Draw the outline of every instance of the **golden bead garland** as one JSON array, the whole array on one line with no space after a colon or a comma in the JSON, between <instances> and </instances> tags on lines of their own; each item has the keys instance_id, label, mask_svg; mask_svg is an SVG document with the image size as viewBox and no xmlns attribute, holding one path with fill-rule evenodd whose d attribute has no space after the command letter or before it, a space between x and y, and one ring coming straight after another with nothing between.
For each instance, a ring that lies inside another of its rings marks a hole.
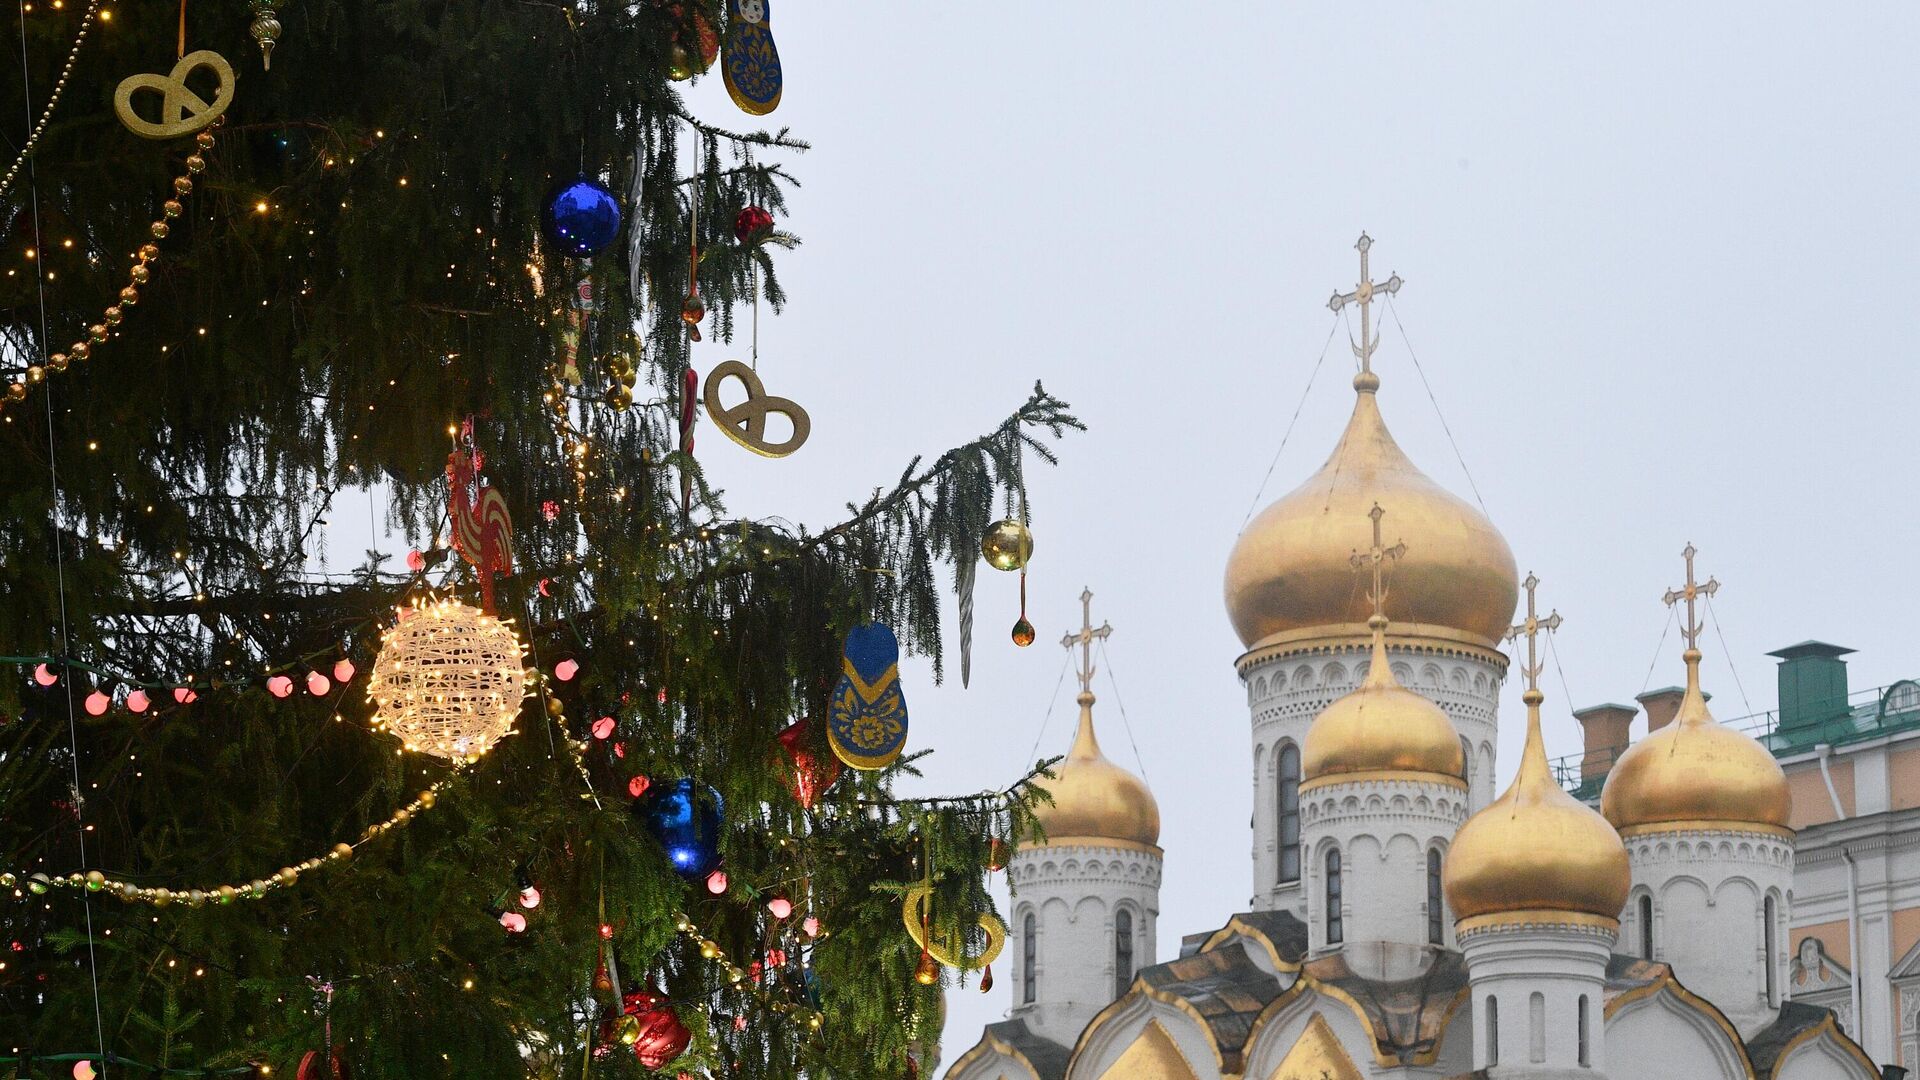
<instances>
[{"instance_id":1,"label":"golden bead garland","mask_svg":"<svg viewBox=\"0 0 1920 1080\"><path fill-rule=\"evenodd\" d=\"M8 191L35 148L58 104L77 61L78 54L92 28L101 0L90 0L81 20L75 39L58 78L42 112L12 166L0 181L0 197Z\"/></svg>"},{"instance_id":2,"label":"golden bead garland","mask_svg":"<svg viewBox=\"0 0 1920 1080\"><path fill-rule=\"evenodd\" d=\"M439 794L453 781L449 777L421 792L413 801L394 812L387 820L368 826L354 843L337 843L323 855L283 867L275 873L240 884L225 884L209 888L177 889L143 887L111 877L98 870L57 875L38 873L23 876L27 889L37 896L58 888L108 893L128 902L144 902L160 908L178 902L193 908L208 903L228 904L237 899L260 899L271 891L292 886L302 874L340 863L352 857L357 849L410 822L416 813L433 808ZM16 888L23 878L11 872L0 872L0 887Z\"/></svg>"},{"instance_id":3,"label":"golden bead garland","mask_svg":"<svg viewBox=\"0 0 1920 1080\"><path fill-rule=\"evenodd\" d=\"M696 944L701 957L720 965L726 972L729 983L752 994L764 1008L776 1013L793 1016L812 1030L820 1030L825 1016L819 1011L768 993L761 986L750 983L747 971L731 961L716 942L701 935L699 929L685 913L679 912L674 915L675 929ZM824 928L814 939L818 940L828 936Z\"/></svg>"},{"instance_id":4,"label":"golden bead garland","mask_svg":"<svg viewBox=\"0 0 1920 1080\"><path fill-rule=\"evenodd\" d=\"M163 203L163 216L149 225L150 240L133 253L134 264L129 270L129 284L120 290L117 303L104 309L101 321L88 327L84 338L76 342L64 353L55 352L42 364L29 364L23 380L16 380L6 387L4 400L0 404L24 402L30 386L42 384L49 373L65 373L73 361L87 361L91 356L94 345L106 343L111 329L123 321L125 308L139 303L139 288L151 279L149 264L158 259L160 251L156 241L165 239L171 231L170 221L185 212L182 200L193 191L193 177L204 170L207 162L203 154L214 146L214 137L210 131L202 131L196 137L197 151L186 158L185 172L174 178L172 185L174 196ZM223 122L222 118L213 121L216 128Z\"/></svg>"}]
</instances>

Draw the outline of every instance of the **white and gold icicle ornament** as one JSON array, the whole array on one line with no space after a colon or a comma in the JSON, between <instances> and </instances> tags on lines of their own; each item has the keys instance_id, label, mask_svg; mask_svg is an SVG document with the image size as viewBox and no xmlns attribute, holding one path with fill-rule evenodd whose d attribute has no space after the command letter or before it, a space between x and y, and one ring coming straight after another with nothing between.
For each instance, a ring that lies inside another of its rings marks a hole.
<instances>
[{"instance_id":1,"label":"white and gold icicle ornament","mask_svg":"<svg viewBox=\"0 0 1920 1080\"><path fill-rule=\"evenodd\" d=\"M454 600L431 600L400 609L398 623L385 633L367 688L376 711L374 726L399 736L405 748L460 763L476 760L512 731L531 676L523 664L525 649L510 623Z\"/></svg>"}]
</instances>

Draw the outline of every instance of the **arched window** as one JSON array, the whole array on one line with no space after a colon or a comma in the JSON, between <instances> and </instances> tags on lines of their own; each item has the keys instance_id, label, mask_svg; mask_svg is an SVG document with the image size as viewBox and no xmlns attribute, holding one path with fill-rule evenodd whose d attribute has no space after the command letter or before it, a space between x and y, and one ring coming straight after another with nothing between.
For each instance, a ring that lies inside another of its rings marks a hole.
<instances>
[{"instance_id":1,"label":"arched window","mask_svg":"<svg viewBox=\"0 0 1920 1080\"><path fill-rule=\"evenodd\" d=\"M1546 1059L1545 1006L1544 994L1536 991L1531 994L1529 1000L1529 1059L1531 1063L1543 1063Z\"/></svg>"},{"instance_id":2,"label":"arched window","mask_svg":"<svg viewBox=\"0 0 1920 1080\"><path fill-rule=\"evenodd\" d=\"M1776 1004L1776 964L1775 931L1776 905L1775 899L1769 894L1763 902L1763 932L1766 1000L1770 1007Z\"/></svg>"},{"instance_id":3,"label":"arched window","mask_svg":"<svg viewBox=\"0 0 1920 1080\"><path fill-rule=\"evenodd\" d=\"M1035 1002L1037 995L1037 921L1034 914L1029 913L1024 916L1022 927L1022 1001L1029 1004Z\"/></svg>"},{"instance_id":4,"label":"arched window","mask_svg":"<svg viewBox=\"0 0 1920 1080\"><path fill-rule=\"evenodd\" d=\"M1638 917L1642 958L1649 960L1654 959L1653 902L1650 894L1643 894L1638 901Z\"/></svg>"},{"instance_id":5,"label":"arched window","mask_svg":"<svg viewBox=\"0 0 1920 1080\"><path fill-rule=\"evenodd\" d=\"M1278 882L1285 883L1298 881L1301 873L1299 788L1300 780L1300 758L1298 749L1292 742L1282 744L1277 756L1276 767L1278 793L1277 814Z\"/></svg>"},{"instance_id":6,"label":"arched window","mask_svg":"<svg viewBox=\"0 0 1920 1080\"><path fill-rule=\"evenodd\" d=\"M1130 910L1122 908L1116 913L1114 950L1115 964L1115 997L1124 996L1132 981L1134 969L1133 919Z\"/></svg>"},{"instance_id":7,"label":"arched window","mask_svg":"<svg viewBox=\"0 0 1920 1080\"><path fill-rule=\"evenodd\" d=\"M1325 913L1326 939L1328 944L1338 944L1344 941L1342 911L1342 868L1340 851L1336 846L1327 851L1325 859Z\"/></svg>"},{"instance_id":8,"label":"arched window","mask_svg":"<svg viewBox=\"0 0 1920 1080\"><path fill-rule=\"evenodd\" d=\"M1589 1000L1587 995L1580 995L1578 999L1577 1030L1577 1044L1578 1064L1583 1067L1590 1067L1589 1020Z\"/></svg>"},{"instance_id":9,"label":"arched window","mask_svg":"<svg viewBox=\"0 0 1920 1080\"><path fill-rule=\"evenodd\" d=\"M1499 1064L1499 1033L1497 999L1491 995L1486 998L1486 1017L1485 1021L1487 1050L1485 1066L1491 1068Z\"/></svg>"},{"instance_id":10,"label":"arched window","mask_svg":"<svg viewBox=\"0 0 1920 1080\"><path fill-rule=\"evenodd\" d=\"M1427 907L1427 931L1430 944L1444 945L1444 929L1441 854L1437 848L1429 850L1427 858L1426 879Z\"/></svg>"}]
</instances>

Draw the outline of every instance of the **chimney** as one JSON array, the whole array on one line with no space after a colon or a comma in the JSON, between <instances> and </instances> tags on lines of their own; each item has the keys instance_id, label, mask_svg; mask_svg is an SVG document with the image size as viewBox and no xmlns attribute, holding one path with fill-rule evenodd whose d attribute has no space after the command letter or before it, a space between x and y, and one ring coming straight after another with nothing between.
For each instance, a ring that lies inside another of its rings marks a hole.
<instances>
[{"instance_id":1,"label":"chimney","mask_svg":"<svg viewBox=\"0 0 1920 1080\"><path fill-rule=\"evenodd\" d=\"M1767 653L1781 660L1778 670L1779 730L1786 731L1813 727L1848 714L1848 681L1844 657L1856 650L1814 640L1810 640Z\"/></svg>"},{"instance_id":2,"label":"chimney","mask_svg":"<svg viewBox=\"0 0 1920 1080\"><path fill-rule=\"evenodd\" d=\"M1684 687L1670 686L1665 688L1644 692L1635 697L1647 714L1649 734L1660 729L1672 721L1684 696ZM1703 700L1711 701L1712 695L1703 691Z\"/></svg>"},{"instance_id":3,"label":"chimney","mask_svg":"<svg viewBox=\"0 0 1920 1080\"><path fill-rule=\"evenodd\" d=\"M1572 714L1582 726L1584 733L1584 752L1581 762L1581 786L1598 783L1629 744L1629 726L1639 710L1632 706L1607 703L1576 710Z\"/></svg>"}]
</instances>

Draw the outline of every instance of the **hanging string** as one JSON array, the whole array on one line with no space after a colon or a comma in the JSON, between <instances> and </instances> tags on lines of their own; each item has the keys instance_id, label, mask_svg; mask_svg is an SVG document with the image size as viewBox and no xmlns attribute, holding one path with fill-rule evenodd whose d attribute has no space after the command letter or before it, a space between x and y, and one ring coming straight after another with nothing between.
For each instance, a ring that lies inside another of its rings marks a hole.
<instances>
[{"instance_id":1,"label":"hanging string","mask_svg":"<svg viewBox=\"0 0 1920 1080\"><path fill-rule=\"evenodd\" d=\"M1722 651L1741 697L1748 716L1755 715L1755 710L1748 699L1731 651L1728 646L1715 610L1711 594L1704 594L1706 598L1706 605L1718 639L1722 647Z\"/></svg>"},{"instance_id":2,"label":"hanging string","mask_svg":"<svg viewBox=\"0 0 1920 1080\"><path fill-rule=\"evenodd\" d=\"M1139 768L1143 780L1149 780L1143 758L1138 749L1113 671L1113 667L1107 653L1105 639L1100 639L1099 644L1103 669L1107 672L1114 694L1116 705L1119 711Z\"/></svg>"},{"instance_id":3,"label":"hanging string","mask_svg":"<svg viewBox=\"0 0 1920 1080\"><path fill-rule=\"evenodd\" d=\"M54 391L50 386L44 396L49 451L50 511L60 617L61 655L73 655L64 568L64 548L59 521L60 488L57 469L57 444L53 406ZM87 866L86 829L79 763L80 756L72 678L63 681L69 731L71 783L79 864ZM100 1076L106 1076L107 1066L92 913L91 897L82 890L87 942L88 965L96 1027L96 1042L101 1059ZM30 81L27 72L29 62L25 0L20 0L19 9L23 88L23 110L30 123L33 116ZM45 259L35 259L34 263L40 330L39 348L51 339L45 297ZM41 249L41 222L35 161L27 160L27 180L35 246Z\"/></svg>"},{"instance_id":4,"label":"hanging string","mask_svg":"<svg viewBox=\"0 0 1920 1080\"><path fill-rule=\"evenodd\" d=\"M757 263L750 262L752 301L751 334L751 368L757 373L758 349L758 322L759 300L758 269Z\"/></svg>"},{"instance_id":5,"label":"hanging string","mask_svg":"<svg viewBox=\"0 0 1920 1080\"><path fill-rule=\"evenodd\" d=\"M1676 609L1669 608L1669 615L1649 665L1640 693L1644 694L1650 684L1654 672L1664 648L1664 643L1674 623L1676 615Z\"/></svg>"},{"instance_id":6,"label":"hanging string","mask_svg":"<svg viewBox=\"0 0 1920 1080\"><path fill-rule=\"evenodd\" d=\"M1332 492L1337 483L1345 463L1344 455L1340 455L1335 461L1332 475L1329 479L1325 500L1322 509L1330 508ZM1359 346L1353 339L1350 308L1343 306L1340 317L1344 320L1350 345L1357 353Z\"/></svg>"},{"instance_id":7,"label":"hanging string","mask_svg":"<svg viewBox=\"0 0 1920 1080\"><path fill-rule=\"evenodd\" d=\"M1387 294L1387 306L1429 397L1455 455L1484 514L1491 516L1457 443L1449 425L1439 405L1435 394L1399 317L1392 295Z\"/></svg>"},{"instance_id":8,"label":"hanging string","mask_svg":"<svg viewBox=\"0 0 1920 1080\"><path fill-rule=\"evenodd\" d=\"M1314 365L1284 434L1243 520L1240 531L1244 530L1256 510L1281 456L1293 432L1308 397L1339 327L1339 320L1336 316L1330 323L1329 332L1319 356Z\"/></svg>"},{"instance_id":9,"label":"hanging string","mask_svg":"<svg viewBox=\"0 0 1920 1080\"><path fill-rule=\"evenodd\" d=\"M1033 745L1028 756L1028 760L1038 760L1038 748L1043 738L1059 695L1060 689L1064 682L1064 676L1071 658L1071 652L1063 652L1061 668L1042 723L1036 735Z\"/></svg>"}]
</instances>

